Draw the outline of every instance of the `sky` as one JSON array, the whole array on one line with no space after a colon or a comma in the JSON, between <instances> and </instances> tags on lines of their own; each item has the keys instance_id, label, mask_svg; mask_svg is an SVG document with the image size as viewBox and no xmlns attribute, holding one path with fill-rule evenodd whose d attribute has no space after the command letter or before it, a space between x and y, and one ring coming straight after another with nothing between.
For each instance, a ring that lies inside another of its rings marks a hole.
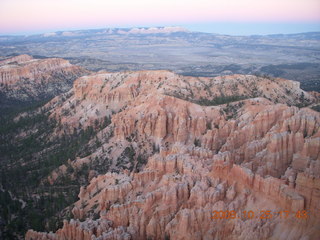
<instances>
[{"instance_id":1,"label":"sky","mask_svg":"<svg viewBox=\"0 0 320 240\"><path fill-rule=\"evenodd\" d=\"M0 0L0 34L26 34L41 33L62 30L69 30L95 28L116 27L183 26L195 31L209 32L236 35L264 34L279 33L291 33L315 31L320 31L320 0Z\"/></svg>"}]
</instances>

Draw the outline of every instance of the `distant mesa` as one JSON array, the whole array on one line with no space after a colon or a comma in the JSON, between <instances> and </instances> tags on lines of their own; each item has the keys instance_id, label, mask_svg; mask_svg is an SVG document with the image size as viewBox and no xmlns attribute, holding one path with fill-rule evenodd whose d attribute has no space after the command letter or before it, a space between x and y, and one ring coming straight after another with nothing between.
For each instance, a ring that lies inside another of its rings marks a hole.
<instances>
[{"instance_id":1,"label":"distant mesa","mask_svg":"<svg viewBox=\"0 0 320 240\"><path fill-rule=\"evenodd\" d=\"M76 36L79 35L75 33L70 31L66 31L61 34L64 36Z\"/></svg>"},{"instance_id":2,"label":"distant mesa","mask_svg":"<svg viewBox=\"0 0 320 240\"><path fill-rule=\"evenodd\" d=\"M68 31L50 32L42 34L43 37L54 37L61 36L65 37L80 36L88 34L88 32L93 31L98 34L167 34L183 32L186 33L191 32L187 29L182 27L176 26L169 26L167 27L146 27L124 28L110 28L95 30L84 30Z\"/></svg>"},{"instance_id":3,"label":"distant mesa","mask_svg":"<svg viewBox=\"0 0 320 240\"><path fill-rule=\"evenodd\" d=\"M188 32L190 31L182 27L152 27L150 28L133 28L129 31L125 33L134 34L152 34L169 33L184 32ZM119 34L119 31L118 32Z\"/></svg>"},{"instance_id":4,"label":"distant mesa","mask_svg":"<svg viewBox=\"0 0 320 240\"><path fill-rule=\"evenodd\" d=\"M126 28L111 28L107 29L102 33L113 34L167 34L183 32L186 33L191 32L187 29L182 27L176 26L170 26L166 27L146 27Z\"/></svg>"},{"instance_id":5,"label":"distant mesa","mask_svg":"<svg viewBox=\"0 0 320 240\"><path fill-rule=\"evenodd\" d=\"M50 32L48 33L44 33L43 36L46 37L50 37L58 35L54 32Z\"/></svg>"}]
</instances>

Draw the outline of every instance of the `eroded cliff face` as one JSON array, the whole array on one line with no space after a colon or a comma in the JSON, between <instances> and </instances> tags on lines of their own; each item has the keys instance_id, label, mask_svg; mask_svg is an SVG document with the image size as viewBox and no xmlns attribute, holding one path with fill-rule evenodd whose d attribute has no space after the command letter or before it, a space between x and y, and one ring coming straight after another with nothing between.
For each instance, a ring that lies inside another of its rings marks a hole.
<instances>
[{"instance_id":1,"label":"eroded cliff face","mask_svg":"<svg viewBox=\"0 0 320 240\"><path fill-rule=\"evenodd\" d=\"M20 55L15 57L10 58L0 61L0 90L5 97L14 100L23 101L38 100L42 98L48 98L70 90L75 79L86 74L90 73L82 68L71 64L66 60L57 58L37 59L27 55Z\"/></svg>"},{"instance_id":2,"label":"eroded cliff face","mask_svg":"<svg viewBox=\"0 0 320 240\"><path fill-rule=\"evenodd\" d=\"M110 116L130 107L143 108L146 101L152 101L157 104L154 99L156 97L160 101L167 96L171 96L174 101L183 100L205 106L220 105L227 102L248 98L263 97L274 103L281 103L289 105L308 105L316 102L320 99L313 94L300 90L298 82L282 79L265 78L248 75L236 75L211 78L198 78L181 76L168 71L140 71L136 72L110 73L99 73L94 75L81 77L74 82L74 86L67 101L62 97L58 97L48 106L55 109L52 112L61 123L72 129L81 125L82 127L91 125L94 120L103 118L105 115ZM234 109L230 109L227 115L231 116ZM178 109L178 106L170 105L170 107Z\"/></svg>"},{"instance_id":3,"label":"eroded cliff face","mask_svg":"<svg viewBox=\"0 0 320 240\"><path fill-rule=\"evenodd\" d=\"M211 79L184 77L165 71L148 71L129 73L101 73L93 76L78 78L65 101L58 97L48 104L52 118L56 118L62 124L54 131L58 135L64 131L76 131L81 127L98 125L105 116L112 116L111 123L99 132L95 141L101 141L100 147L88 156L68 163L75 169L85 163L93 165L100 159L109 158L109 172L100 175L90 172L90 185L81 187L78 200L73 207L73 221L64 221L63 227L55 233L41 233L29 230L25 239L249 239L320 239L319 209L320 192L320 114L308 108L299 108L287 105L316 102L317 98L301 90L295 82L282 79L265 79L252 76L230 76ZM212 106L199 105L206 99L214 100L219 96L246 96L250 99ZM236 211L236 219L214 219L215 211ZM52 185L59 174L66 174L62 165L48 177ZM126 155L122 153L128 148L133 151L128 162L120 163ZM308 218L295 216L300 211L307 211ZM244 212L252 211L255 216L250 219ZM256 97L256 91L261 91L265 97ZM260 217L266 211L271 211L267 218ZM139 162L143 156L147 159L146 164ZM286 219L283 211L289 211Z\"/></svg>"}]
</instances>

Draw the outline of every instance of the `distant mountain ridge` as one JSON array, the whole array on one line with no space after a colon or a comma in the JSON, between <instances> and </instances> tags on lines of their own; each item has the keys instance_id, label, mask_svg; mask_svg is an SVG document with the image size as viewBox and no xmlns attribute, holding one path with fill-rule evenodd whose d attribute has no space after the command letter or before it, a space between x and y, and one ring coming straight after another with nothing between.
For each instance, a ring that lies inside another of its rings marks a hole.
<instances>
[{"instance_id":1,"label":"distant mountain ridge","mask_svg":"<svg viewBox=\"0 0 320 240\"><path fill-rule=\"evenodd\" d=\"M138 28L107 28L83 30L61 31L25 36L0 36L0 55L5 56L19 55L23 53L34 56L53 57L68 59L73 64L79 65L93 71L106 70L111 72L166 69L171 70L179 74L209 77L234 74L254 74L267 75L299 81L303 89L320 91L318 81L320 77L320 32L289 34L259 35L245 36L234 36L190 31L181 27L140 27Z\"/></svg>"},{"instance_id":2,"label":"distant mountain ridge","mask_svg":"<svg viewBox=\"0 0 320 240\"><path fill-rule=\"evenodd\" d=\"M0 42L2 37L23 37L25 38L37 36L48 37L56 37L60 36L61 37L82 36L88 34L167 34L180 32L189 33L199 33L213 35L231 36L227 34L222 34L218 32L192 31L187 28L179 26L166 26L150 27L146 27L140 26L142 27L125 27L121 28L117 27L113 28L105 27L107 28L87 29L57 31L47 32L39 34L35 33L36 34L29 34L11 35L7 34L1 35L0 33ZM318 32L303 32L280 34L260 34L242 35L244 36L251 37L249 36L255 37L259 36L264 37L281 38L294 37L301 38L301 37L318 40L320 39L320 31Z\"/></svg>"},{"instance_id":3,"label":"distant mountain ridge","mask_svg":"<svg viewBox=\"0 0 320 240\"><path fill-rule=\"evenodd\" d=\"M162 27L144 27L122 28L111 28L91 29L73 30L48 32L41 34L16 35L0 35L0 39L0 41L5 39L1 39L1 38L8 37L18 38L21 37L25 38L40 37L63 37L84 36L90 34L163 34L180 33L178 32L185 33L193 33L186 28L178 26L164 26Z\"/></svg>"}]
</instances>

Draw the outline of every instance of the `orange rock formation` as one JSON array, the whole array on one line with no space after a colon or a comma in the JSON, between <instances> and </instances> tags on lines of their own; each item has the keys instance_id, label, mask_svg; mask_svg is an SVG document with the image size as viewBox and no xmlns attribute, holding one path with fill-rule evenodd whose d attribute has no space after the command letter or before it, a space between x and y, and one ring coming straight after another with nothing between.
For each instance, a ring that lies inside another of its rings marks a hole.
<instances>
[{"instance_id":1,"label":"orange rock formation","mask_svg":"<svg viewBox=\"0 0 320 240\"><path fill-rule=\"evenodd\" d=\"M240 75L212 78L201 78L183 77L167 71L144 71L129 73L100 73L93 76L79 78L75 81L73 91L65 102L56 97L49 105L52 116L60 120L65 130L88 126L108 115L112 115L112 123L96 135L103 143L102 147L86 158L74 160L74 166L99 156L108 156L114 163L114 170L122 148L131 145L137 154L146 154L149 158L144 168L133 171L124 170L119 173L108 173L91 178L90 185L81 187L79 197L72 211L74 218L55 233L41 233L29 230L26 235L26 239L150 239L173 239L177 240L196 239L291 239L320 239L319 200L320 202L320 114L308 108L299 108L289 105L318 101L314 96L300 89L298 83L282 79L269 79ZM232 95L244 95L251 98L217 106L202 106L203 100ZM235 211L240 218L231 219L212 219L215 211ZM244 211L254 213L253 219L243 215ZM106 155L101 149L113 146ZM288 217L284 219L283 211L288 211ZM300 217L303 213L307 210L307 218ZM263 217L266 211L271 211L267 218ZM65 114L71 105L73 110Z\"/></svg>"},{"instance_id":2,"label":"orange rock formation","mask_svg":"<svg viewBox=\"0 0 320 240\"><path fill-rule=\"evenodd\" d=\"M36 98L47 94L51 96L68 90L71 88L73 80L89 72L80 67L72 65L66 60L58 58L35 59L27 55L20 55L15 57L10 58L0 61L0 88L7 97L19 100L30 100L30 97Z\"/></svg>"}]
</instances>

